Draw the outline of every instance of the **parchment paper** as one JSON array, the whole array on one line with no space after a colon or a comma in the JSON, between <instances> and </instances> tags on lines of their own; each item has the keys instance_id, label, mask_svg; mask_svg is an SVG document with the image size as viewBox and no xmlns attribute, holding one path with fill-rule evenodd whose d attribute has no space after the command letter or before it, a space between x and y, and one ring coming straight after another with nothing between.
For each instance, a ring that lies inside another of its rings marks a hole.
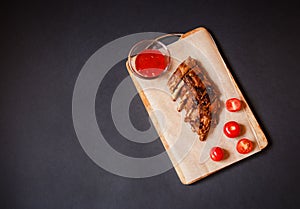
<instances>
[{"instance_id":1,"label":"parchment paper","mask_svg":"<svg viewBox=\"0 0 300 209\"><path fill-rule=\"evenodd\" d=\"M183 184L190 184L231 164L258 152L267 145L267 140L233 78L226 66L212 38L205 28L199 28L187 34L184 38L168 45L171 55L171 66L167 73L156 79L150 80L141 79L137 77L129 70L131 76L157 131L164 145L180 179ZM185 111L179 112L176 110L178 103L172 101L170 93L167 86L167 81L180 63L188 57L188 55L200 62L209 77L213 82L220 93L218 97L222 104L221 108L218 113L218 123L216 127L211 127L208 137L204 142L199 140L197 134L192 131L190 125L184 122ZM223 133L223 127L226 122L231 120L237 121L242 127L242 133L238 138L234 139L227 138ZM254 149L251 153L244 155L238 153L235 148L237 141L244 137L249 139L255 144ZM245 106L240 112L231 113L225 109L224 104L226 100L233 97L238 98L242 100ZM209 155L210 149L214 146L221 146L225 151L225 159L219 162L215 162L210 159Z\"/></svg>"}]
</instances>

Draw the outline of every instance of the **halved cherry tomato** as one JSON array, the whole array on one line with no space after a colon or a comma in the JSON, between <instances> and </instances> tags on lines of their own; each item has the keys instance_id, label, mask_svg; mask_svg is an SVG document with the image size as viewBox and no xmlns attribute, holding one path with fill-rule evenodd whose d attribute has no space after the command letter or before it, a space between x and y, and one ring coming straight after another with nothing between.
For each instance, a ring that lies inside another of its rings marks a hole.
<instances>
[{"instance_id":1,"label":"halved cherry tomato","mask_svg":"<svg viewBox=\"0 0 300 209\"><path fill-rule=\"evenodd\" d=\"M246 154L252 151L253 149L253 144L249 139L243 138L239 140L236 146L237 151L241 154Z\"/></svg>"},{"instance_id":2,"label":"halved cherry tomato","mask_svg":"<svg viewBox=\"0 0 300 209\"><path fill-rule=\"evenodd\" d=\"M222 160L224 155L223 150L222 148L218 147L213 147L210 152L210 156L212 160L216 161L220 161Z\"/></svg>"},{"instance_id":3,"label":"halved cherry tomato","mask_svg":"<svg viewBox=\"0 0 300 209\"><path fill-rule=\"evenodd\" d=\"M226 109L231 112L236 112L240 110L242 106L242 104L241 100L240 100L236 98L231 98L227 100L226 103Z\"/></svg>"},{"instance_id":4,"label":"halved cherry tomato","mask_svg":"<svg viewBox=\"0 0 300 209\"><path fill-rule=\"evenodd\" d=\"M234 121L230 121L226 123L225 124L223 130L225 135L230 138L234 138L238 136L239 136L240 132L240 127L238 123Z\"/></svg>"}]
</instances>

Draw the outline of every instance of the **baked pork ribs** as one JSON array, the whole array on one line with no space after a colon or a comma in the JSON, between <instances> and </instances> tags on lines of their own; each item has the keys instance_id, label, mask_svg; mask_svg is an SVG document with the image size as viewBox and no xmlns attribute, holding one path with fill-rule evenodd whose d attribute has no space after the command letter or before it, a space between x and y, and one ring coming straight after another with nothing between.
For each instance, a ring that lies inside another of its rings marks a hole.
<instances>
[{"instance_id":1,"label":"baked pork ribs","mask_svg":"<svg viewBox=\"0 0 300 209\"><path fill-rule=\"evenodd\" d=\"M217 113L220 108L220 103L217 97L218 93L216 89L217 88L213 88L212 82L209 80L202 67L195 59L189 57L180 64L172 75L169 79L167 84L171 92L172 98L175 102L179 97L180 101L177 109L180 113L184 108L186 114L185 115L184 121L189 123L193 132L196 132L199 136L200 141L204 141L206 138L210 129L211 125L217 125L217 118L212 116Z\"/></svg>"}]
</instances>

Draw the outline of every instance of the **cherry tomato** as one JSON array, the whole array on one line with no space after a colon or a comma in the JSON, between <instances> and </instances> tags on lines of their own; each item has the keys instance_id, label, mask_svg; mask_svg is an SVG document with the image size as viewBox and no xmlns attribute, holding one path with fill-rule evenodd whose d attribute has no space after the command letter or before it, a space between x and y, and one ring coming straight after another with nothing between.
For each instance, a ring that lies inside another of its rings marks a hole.
<instances>
[{"instance_id":1,"label":"cherry tomato","mask_svg":"<svg viewBox=\"0 0 300 209\"><path fill-rule=\"evenodd\" d=\"M226 109L231 112L236 112L240 110L242 106L242 104L241 100L240 100L236 98L231 98L227 100L226 103Z\"/></svg>"},{"instance_id":2,"label":"cherry tomato","mask_svg":"<svg viewBox=\"0 0 300 209\"><path fill-rule=\"evenodd\" d=\"M223 130L225 135L230 138L234 138L238 136L239 136L240 132L240 127L238 123L234 121L230 121L226 123L225 124Z\"/></svg>"},{"instance_id":3,"label":"cherry tomato","mask_svg":"<svg viewBox=\"0 0 300 209\"><path fill-rule=\"evenodd\" d=\"M223 150L222 148L218 147L213 147L210 152L210 156L212 160L216 161L220 161L222 160L224 155Z\"/></svg>"},{"instance_id":4,"label":"cherry tomato","mask_svg":"<svg viewBox=\"0 0 300 209\"><path fill-rule=\"evenodd\" d=\"M237 151L242 154L246 154L252 151L253 149L253 144L249 139L243 138L239 140L236 146Z\"/></svg>"}]
</instances>

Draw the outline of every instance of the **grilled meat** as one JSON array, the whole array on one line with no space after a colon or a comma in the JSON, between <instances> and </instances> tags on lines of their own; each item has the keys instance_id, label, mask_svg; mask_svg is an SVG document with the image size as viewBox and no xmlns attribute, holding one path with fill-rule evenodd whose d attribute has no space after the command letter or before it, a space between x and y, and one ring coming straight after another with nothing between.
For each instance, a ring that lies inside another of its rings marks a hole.
<instances>
[{"instance_id":1,"label":"grilled meat","mask_svg":"<svg viewBox=\"0 0 300 209\"><path fill-rule=\"evenodd\" d=\"M210 129L210 125L217 125L217 118L212 116L212 114L216 114L220 107L220 103L217 97L218 93L212 85L208 77L204 72L203 68L199 65L195 59L188 57L185 61L181 63L172 75L168 81L168 86L171 92L172 97L174 101L180 98L179 106L178 106L177 110L180 111L184 109L186 113L184 121L189 123L191 125L192 131L197 133L201 141L205 140Z\"/></svg>"},{"instance_id":2,"label":"grilled meat","mask_svg":"<svg viewBox=\"0 0 300 209\"><path fill-rule=\"evenodd\" d=\"M196 60L195 60L190 57L188 57L184 62L180 64L180 65L170 78L168 81L167 85L168 85L172 95L172 97L174 101L176 100L181 89L184 84L182 81L182 79L187 72L196 65Z\"/></svg>"}]
</instances>

